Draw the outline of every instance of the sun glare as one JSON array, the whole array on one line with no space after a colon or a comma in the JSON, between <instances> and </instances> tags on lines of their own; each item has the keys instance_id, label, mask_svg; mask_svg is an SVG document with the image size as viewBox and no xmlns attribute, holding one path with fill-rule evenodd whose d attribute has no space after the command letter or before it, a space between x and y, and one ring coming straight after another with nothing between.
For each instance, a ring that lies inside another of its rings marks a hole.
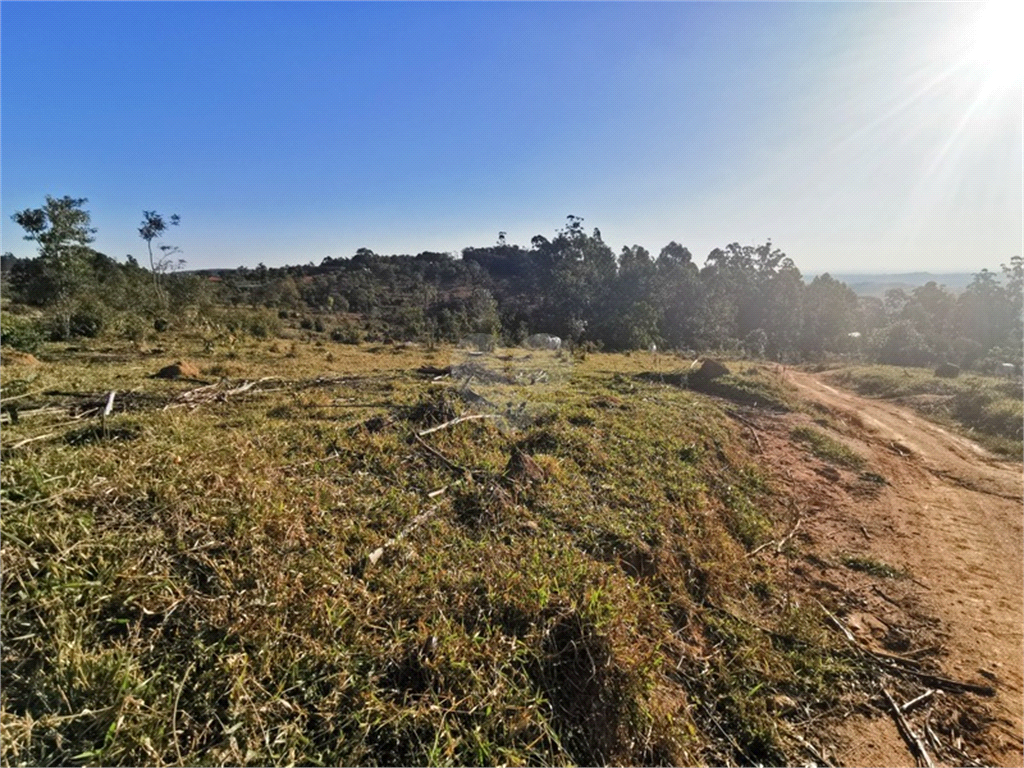
<instances>
[{"instance_id":1,"label":"sun glare","mask_svg":"<svg viewBox=\"0 0 1024 768\"><path fill-rule=\"evenodd\" d=\"M1024 73L1024 41L1021 36L1024 31L1024 13L1018 0L989 0L974 25L972 58L984 72L990 86L994 88L1020 84Z\"/></svg>"}]
</instances>

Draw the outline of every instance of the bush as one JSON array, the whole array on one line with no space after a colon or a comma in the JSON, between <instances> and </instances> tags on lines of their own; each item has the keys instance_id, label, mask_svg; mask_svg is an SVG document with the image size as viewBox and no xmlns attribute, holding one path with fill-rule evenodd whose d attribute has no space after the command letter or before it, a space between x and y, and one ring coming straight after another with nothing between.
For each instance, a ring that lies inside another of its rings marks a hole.
<instances>
[{"instance_id":1,"label":"bush","mask_svg":"<svg viewBox=\"0 0 1024 768\"><path fill-rule=\"evenodd\" d=\"M249 334L256 338L265 339L279 334L281 327L280 320L267 313L260 313L251 317L248 321L246 329Z\"/></svg>"},{"instance_id":2,"label":"bush","mask_svg":"<svg viewBox=\"0 0 1024 768\"><path fill-rule=\"evenodd\" d=\"M44 339L44 335L37 321L24 317L18 317L5 312L0 315L0 343L11 348L25 352L33 352L38 349Z\"/></svg>"},{"instance_id":3,"label":"bush","mask_svg":"<svg viewBox=\"0 0 1024 768\"><path fill-rule=\"evenodd\" d=\"M874 332L869 343L876 361L883 364L900 366L919 367L927 366L932 360L933 354L925 339L913 326L909 321L902 321Z\"/></svg>"},{"instance_id":4,"label":"bush","mask_svg":"<svg viewBox=\"0 0 1024 768\"><path fill-rule=\"evenodd\" d=\"M354 325L350 323L346 323L332 330L331 335L332 341L347 344L356 344L360 343L362 335L359 329Z\"/></svg>"},{"instance_id":5,"label":"bush","mask_svg":"<svg viewBox=\"0 0 1024 768\"><path fill-rule=\"evenodd\" d=\"M100 335L105 325L105 319L102 312L98 307L90 306L82 306L72 314L70 321L70 331L72 337L94 338Z\"/></svg>"}]
</instances>

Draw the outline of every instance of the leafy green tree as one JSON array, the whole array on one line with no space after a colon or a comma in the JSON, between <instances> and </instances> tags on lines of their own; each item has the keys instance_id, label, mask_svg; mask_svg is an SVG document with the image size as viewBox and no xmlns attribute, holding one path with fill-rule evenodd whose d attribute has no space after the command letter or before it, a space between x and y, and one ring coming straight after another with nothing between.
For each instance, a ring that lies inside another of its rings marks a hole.
<instances>
[{"instance_id":1,"label":"leafy green tree","mask_svg":"<svg viewBox=\"0 0 1024 768\"><path fill-rule=\"evenodd\" d=\"M828 350L842 349L848 333L861 330L858 311L859 303L857 295L845 284L825 273L814 278L804 291L804 320L801 338L801 349L806 353L813 354Z\"/></svg>"},{"instance_id":2,"label":"leafy green tree","mask_svg":"<svg viewBox=\"0 0 1024 768\"><path fill-rule=\"evenodd\" d=\"M655 264L656 276L653 299L660 316L660 335L669 346L674 348L695 346L699 320L702 314L704 292L697 266L693 263L690 251L673 240L661 250Z\"/></svg>"},{"instance_id":3,"label":"leafy green tree","mask_svg":"<svg viewBox=\"0 0 1024 768\"><path fill-rule=\"evenodd\" d=\"M933 360L934 356L925 339L915 328L910 320L900 320L893 324L874 332L869 339L869 345L877 362L885 364L903 366L926 366Z\"/></svg>"},{"instance_id":4,"label":"leafy green tree","mask_svg":"<svg viewBox=\"0 0 1024 768\"><path fill-rule=\"evenodd\" d=\"M92 277L90 259L92 252L89 246L96 231L91 225L91 215L83 208L88 199L65 196L57 199L47 194L44 207L24 210L15 213L12 218L25 232L24 239L35 242L38 248L36 278L32 282L32 290L39 292L29 297L30 302L54 308L65 339L71 335L71 322L76 300L87 292Z\"/></svg>"},{"instance_id":5,"label":"leafy green tree","mask_svg":"<svg viewBox=\"0 0 1024 768\"><path fill-rule=\"evenodd\" d=\"M1006 334L1006 328L1009 321L1006 291L1000 283L996 274L986 269L974 275L974 279L958 298L956 307L957 323L962 335L978 342L986 349L999 346Z\"/></svg>"}]
</instances>

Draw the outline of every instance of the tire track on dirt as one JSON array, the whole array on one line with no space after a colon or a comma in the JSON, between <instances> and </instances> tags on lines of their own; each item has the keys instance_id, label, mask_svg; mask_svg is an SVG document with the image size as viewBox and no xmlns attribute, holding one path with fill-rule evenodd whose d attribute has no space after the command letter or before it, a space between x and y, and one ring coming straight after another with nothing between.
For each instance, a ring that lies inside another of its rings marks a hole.
<instances>
[{"instance_id":1,"label":"tire track on dirt","mask_svg":"<svg viewBox=\"0 0 1024 768\"><path fill-rule=\"evenodd\" d=\"M890 484L882 494L856 511L859 518L889 532L885 539L873 541L870 549L892 565L909 569L926 588L920 596L922 609L942 620L948 654L945 665L953 676L971 679L980 674L994 682L998 694L992 705L998 722L990 740L990 759L1001 765L1022 765L1024 758L1024 516L1024 486L1020 464L999 460L980 447L890 403L870 400L828 386L812 375L789 370L786 375L804 397L825 406L845 421L873 467L877 468Z\"/></svg>"}]
</instances>

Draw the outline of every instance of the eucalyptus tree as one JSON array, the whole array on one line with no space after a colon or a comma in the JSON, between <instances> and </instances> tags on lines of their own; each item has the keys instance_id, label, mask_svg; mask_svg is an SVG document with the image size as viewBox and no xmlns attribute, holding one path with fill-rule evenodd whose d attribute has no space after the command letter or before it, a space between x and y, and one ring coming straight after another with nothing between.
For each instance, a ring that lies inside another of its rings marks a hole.
<instances>
[{"instance_id":1,"label":"eucalyptus tree","mask_svg":"<svg viewBox=\"0 0 1024 768\"><path fill-rule=\"evenodd\" d=\"M153 241L162 237L169 226L179 226L181 217L177 214L173 214L167 219L155 211L143 211L143 220L138 230L140 237L146 242L155 291L159 300L164 301L165 294L160 285L160 276L170 270L173 265L172 256L180 252L179 247L163 244L158 245L159 254L155 259L153 251Z\"/></svg>"}]
</instances>

